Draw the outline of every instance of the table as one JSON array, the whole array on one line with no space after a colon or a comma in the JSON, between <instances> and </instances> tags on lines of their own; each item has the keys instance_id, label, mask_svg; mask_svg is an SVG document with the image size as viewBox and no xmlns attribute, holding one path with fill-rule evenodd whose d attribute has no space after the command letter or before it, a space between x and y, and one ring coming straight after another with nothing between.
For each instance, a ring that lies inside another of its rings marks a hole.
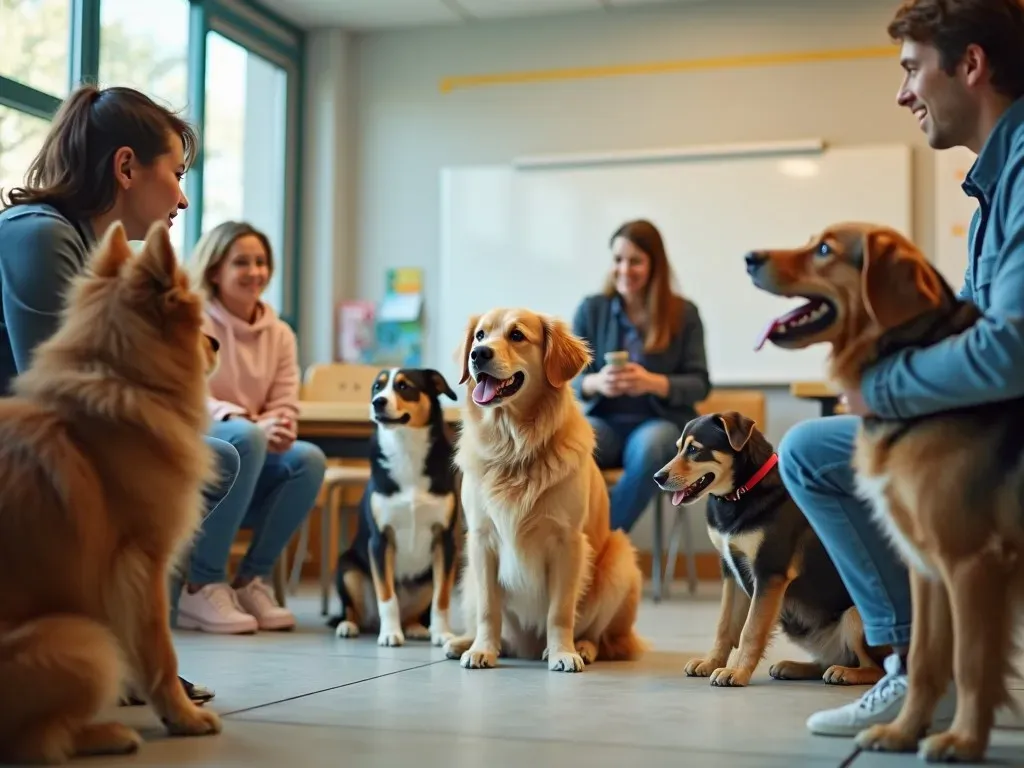
<instances>
[{"instance_id":1,"label":"table","mask_svg":"<svg viewBox=\"0 0 1024 768\"><path fill-rule=\"evenodd\" d=\"M326 401L300 401L297 430L299 438L318 444L329 457L350 458L367 458L368 440L376 426L370 418L370 403L350 403ZM444 418L449 424L458 423L461 419L461 407L444 408Z\"/></svg>"},{"instance_id":2,"label":"table","mask_svg":"<svg viewBox=\"0 0 1024 768\"><path fill-rule=\"evenodd\" d=\"M819 381L792 382L790 392L792 396L803 399L818 400L822 417L844 412L846 408L839 403L839 393L829 382Z\"/></svg>"}]
</instances>

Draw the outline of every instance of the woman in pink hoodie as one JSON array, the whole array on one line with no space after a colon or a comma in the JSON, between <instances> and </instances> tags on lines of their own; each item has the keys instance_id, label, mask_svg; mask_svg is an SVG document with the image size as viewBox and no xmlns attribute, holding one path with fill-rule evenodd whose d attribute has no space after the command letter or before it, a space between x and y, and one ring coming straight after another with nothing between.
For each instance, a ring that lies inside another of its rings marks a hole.
<instances>
[{"instance_id":1,"label":"woman in pink hoodie","mask_svg":"<svg viewBox=\"0 0 1024 768\"><path fill-rule=\"evenodd\" d=\"M231 443L239 453L240 469L230 493L204 521L191 556L188 578L178 603L178 626L215 633L242 633L293 628L296 617L278 603L265 580L286 545L313 506L324 477L326 457L318 447L295 438L300 380L295 334L261 298L274 270L273 257L267 236L247 224L228 221L205 234L197 244L190 265L194 281L207 295L207 331L220 341L219 366L210 383L211 435ZM231 546L241 526L252 530L252 542L231 583L225 574Z\"/></svg>"}]
</instances>

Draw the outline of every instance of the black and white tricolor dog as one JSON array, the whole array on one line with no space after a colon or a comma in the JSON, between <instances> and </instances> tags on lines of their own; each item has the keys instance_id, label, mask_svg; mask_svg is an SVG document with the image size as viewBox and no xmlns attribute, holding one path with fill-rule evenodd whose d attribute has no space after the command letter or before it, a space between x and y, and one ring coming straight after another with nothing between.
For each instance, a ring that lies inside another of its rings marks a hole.
<instances>
[{"instance_id":1,"label":"black and white tricolor dog","mask_svg":"<svg viewBox=\"0 0 1024 768\"><path fill-rule=\"evenodd\" d=\"M456 576L460 508L452 440L444 422L441 394L457 399L444 377L433 369L382 369L373 384L370 407L376 428L371 440L371 480L361 504L359 530L351 547L338 558L336 582L342 605L342 615L333 620L337 637L355 637L361 631L378 630L378 645L401 646L406 639L429 640L438 647L453 635L449 622L449 607Z\"/></svg>"}]
</instances>

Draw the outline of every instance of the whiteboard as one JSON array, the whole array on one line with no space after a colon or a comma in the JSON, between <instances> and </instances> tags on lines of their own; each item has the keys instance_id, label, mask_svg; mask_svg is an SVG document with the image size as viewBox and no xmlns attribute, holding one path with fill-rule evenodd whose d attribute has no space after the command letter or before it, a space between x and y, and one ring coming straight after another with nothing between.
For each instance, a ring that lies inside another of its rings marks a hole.
<instances>
[{"instance_id":1,"label":"whiteboard","mask_svg":"<svg viewBox=\"0 0 1024 768\"><path fill-rule=\"evenodd\" d=\"M761 329L772 318L801 302L774 297L755 289L745 271L744 254L755 248L800 246L827 225L843 220L872 220L911 235L911 149L905 145L840 148L801 156L741 156L519 169L506 165L443 168L441 174L440 306L435 316L436 343L443 352L459 348L469 317L498 306L522 306L559 316L570 322L582 297L600 290L611 263L608 239L619 225L630 218L649 218L660 230L681 292L697 304L704 324L709 371L713 385L777 385L824 377L827 349L823 344L799 351L784 351L768 344L758 353L752 348Z\"/></svg>"},{"instance_id":2,"label":"whiteboard","mask_svg":"<svg viewBox=\"0 0 1024 768\"><path fill-rule=\"evenodd\" d=\"M964 192L961 186L977 156L964 146L934 152L935 185L935 265L954 289L958 291L963 284L968 260L968 245L967 236L971 220L978 206L977 200Z\"/></svg>"}]
</instances>

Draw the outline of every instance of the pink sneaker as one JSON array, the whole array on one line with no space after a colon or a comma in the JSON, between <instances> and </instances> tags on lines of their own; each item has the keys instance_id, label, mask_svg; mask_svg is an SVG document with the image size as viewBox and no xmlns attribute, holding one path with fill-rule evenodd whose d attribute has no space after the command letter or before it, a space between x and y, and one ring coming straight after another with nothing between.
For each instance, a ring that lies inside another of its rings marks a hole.
<instances>
[{"instance_id":1,"label":"pink sneaker","mask_svg":"<svg viewBox=\"0 0 1024 768\"><path fill-rule=\"evenodd\" d=\"M193 594L183 587L178 603L178 626L185 629L193 629L211 633L232 634L255 633L258 629L258 622L254 617L243 610L235 598L235 593L228 584L219 583L206 585Z\"/></svg>"},{"instance_id":2,"label":"pink sneaker","mask_svg":"<svg viewBox=\"0 0 1024 768\"><path fill-rule=\"evenodd\" d=\"M289 610L278 603L271 588L259 578L255 578L247 586L234 590L239 605L256 619L261 630L282 630L295 628L296 620L294 614Z\"/></svg>"}]
</instances>

